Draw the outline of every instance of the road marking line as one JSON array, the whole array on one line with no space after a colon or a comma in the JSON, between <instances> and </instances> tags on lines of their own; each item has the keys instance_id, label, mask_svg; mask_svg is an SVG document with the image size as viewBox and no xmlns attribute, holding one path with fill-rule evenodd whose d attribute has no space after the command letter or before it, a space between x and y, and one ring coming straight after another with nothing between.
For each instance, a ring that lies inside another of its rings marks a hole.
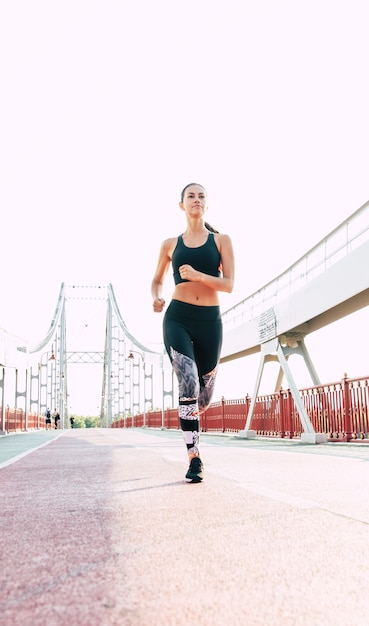
<instances>
[{"instance_id":1,"label":"road marking line","mask_svg":"<svg viewBox=\"0 0 369 626\"><path fill-rule=\"evenodd\" d=\"M45 446L50 444L51 442L56 441L59 437L63 435L65 433L60 433L58 436L38 446L31 448L28 450L2 463L0 463L0 469L1 469L14 463L31 453Z\"/></svg>"}]
</instances>

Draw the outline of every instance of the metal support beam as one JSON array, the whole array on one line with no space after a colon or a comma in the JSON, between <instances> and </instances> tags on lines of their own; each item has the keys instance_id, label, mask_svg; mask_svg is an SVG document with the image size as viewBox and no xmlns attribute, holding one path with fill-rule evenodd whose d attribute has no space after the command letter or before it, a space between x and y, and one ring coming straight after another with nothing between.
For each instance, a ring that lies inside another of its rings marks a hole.
<instances>
[{"instance_id":1,"label":"metal support beam","mask_svg":"<svg viewBox=\"0 0 369 626\"><path fill-rule=\"evenodd\" d=\"M286 358L288 360L290 356L295 355L301 356L303 358L313 383L316 386L321 384L321 382L305 344L304 339L301 335L297 337L285 335L283 337L284 342L288 342L283 347L283 351ZM279 391L281 386L284 374L283 368L280 367L275 388L275 391Z\"/></svg>"},{"instance_id":2,"label":"metal support beam","mask_svg":"<svg viewBox=\"0 0 369 626\"><path fill-rule=\"evenodd\" d=\"M321 443L327 440L327 436L322 433L316 433L302 401L287 360L287 355L289 355L291 348L283 347L278 338L276 338L261 344L261 356L254 392L247 417L246 422L245 429L237 434L241 438L255 438L256 432L250 429L252 420L265 362L267 355L276 355L287 381L302 424L303 432L301 436L301 441L305 443Z\"/></svg>"}]
</instances>

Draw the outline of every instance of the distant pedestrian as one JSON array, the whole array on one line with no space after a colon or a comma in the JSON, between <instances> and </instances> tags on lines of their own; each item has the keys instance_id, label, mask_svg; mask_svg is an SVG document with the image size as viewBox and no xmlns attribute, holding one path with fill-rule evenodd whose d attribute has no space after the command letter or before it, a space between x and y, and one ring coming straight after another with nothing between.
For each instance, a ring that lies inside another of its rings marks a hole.
<instances>
[{"instance_id":1,"label":"distant pedestrian","mask_svg":"<svg viewBox=\"0 0 369 626\"><path fill-rule=\"evenodd\" d=\"M46 411L45 416L45 420L46 430L50 430L51 428L51 414L49 408Z\"/></svg>"},{"instance_id":2,"label":"distant pedestrian","mask_svg":"<svg viewBox=\"0 0 369 626\"><path fill-rule=\"evenodd\" d=\"M58 429L60 424L60 415L55 409L54 414L54 419L55 429Z\"/></svg>"},{"instance_id":3,"label":"distant pedestrian","mask_svg":"<svg viewBox=\"0 0 369 626\"><path fill-rule=\"evenodd\" d=\"M74 428L74 418L72 415L70 418L70 424L71 428Z\"/></svg>"}]
</instances>

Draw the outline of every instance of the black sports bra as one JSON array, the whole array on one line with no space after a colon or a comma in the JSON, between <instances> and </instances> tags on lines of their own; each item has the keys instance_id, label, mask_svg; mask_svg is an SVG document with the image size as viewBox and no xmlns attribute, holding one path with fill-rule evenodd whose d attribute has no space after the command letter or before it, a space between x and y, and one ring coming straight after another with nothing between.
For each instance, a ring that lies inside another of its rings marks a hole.
<instances>
[{"instance_id":1,"label":"black sports bra","mask_svg":"<svg viewBox=\"0 0 369 626\"><path fill-rule=\"evenodd\" d=\"M214 238L214 234L209 232L207 240L203 245L193 248L185 246L182 234L178 237L176 246L173 252L172 259L173 275L175 284L177 284L190 281L180 278L179 267L185 264L189 264L196 270L212 276L221 276L220 272L221 258Z\"/></svg>"}]
</instances>

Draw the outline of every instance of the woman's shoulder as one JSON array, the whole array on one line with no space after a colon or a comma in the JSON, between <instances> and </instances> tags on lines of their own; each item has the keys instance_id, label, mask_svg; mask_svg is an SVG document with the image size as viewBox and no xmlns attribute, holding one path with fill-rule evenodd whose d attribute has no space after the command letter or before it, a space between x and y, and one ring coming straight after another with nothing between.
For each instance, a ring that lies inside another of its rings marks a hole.
<instances>
[{"instance_id":1,"label":"woman's shoulder","mask_svg":"<svg viewBox=\"0 0 369 626\"><path fill-rule=\"evenodd\" d=\"M162 244L162 245L166 247L170 247L177 244L177 242L179 238L179 236L174 236L176 237L170 237L164 240Z\"/></svg>"},{"instance_id":2,"label":"woman's shoulder","mask_svg":"<svg viewBox=\"0 0 369 626\"><path fill-rule=\"evenodd\" d=\"M216 241L220 243L230 243L231 241L231 239L229 235L224 233L214 233L214 236L213 234L215 241Z\"/></svg>"},{"instance_id":3,"label":"woman's shoulder","mask_svg":"<svg viewBox=\"0 0 369 626\"><path fill-rule=\"evenodd\" d=\"M222 254L227 254L227 252L232 252L233 250L232 240L228 234L220 233L216 234L214 234L214 238L219 251Z\"/></svg>"},{"instance_id":4,"label":"woman's shoulder","mask_svg":"<svg viewBox=\"0 0 369 626\"><path fill-rule=\"evenodd\" d=\"M162 242L162 251L163 251L171 258L174 250L177 244L178 238L180 237L176 236L174 237L170 237L166 239Z\"/></svg>"}]
</instances>

